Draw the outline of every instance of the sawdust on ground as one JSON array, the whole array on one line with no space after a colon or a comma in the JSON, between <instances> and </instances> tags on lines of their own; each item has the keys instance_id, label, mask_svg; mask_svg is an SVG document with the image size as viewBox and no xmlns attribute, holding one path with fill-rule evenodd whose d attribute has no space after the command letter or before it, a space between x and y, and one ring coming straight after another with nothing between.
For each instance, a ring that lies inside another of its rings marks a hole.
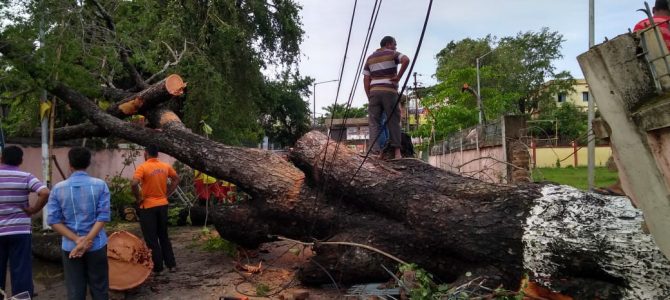
<instances>
[{"instance_id":1,"label":"sawdust on ground","mask_svg":"<svg viewBox=\"0 0 670 300\"><path fill-rule=\"evenodd\" d=\"M287 242L279 242L264 244L256 252L240 252L239 258L230 257L222 251L204 250L203 245L207 239L215 235L216 230L212 229L209 234L204 234L202 227L187 227L170 227L170 236L178 265L175 273L165 272L158 276L151 275L143 284L136 288L125 292L112 292L111 299L221 299L225 297L247 297L251 300L256 299L292 299L301 294L308 293L310 299L337 299L339 294L335 289L303 287L294 277L295 273L300 265L311 255L310 251L302 246ZM38 295L35 299L64 299L66 295L61 265L36 260L34 276ZM128 230L141 238L138 223L124 223L106 231ZM257 267L261 262L261 272L253 274L244 270L245 267L254 271L252 267ZM259 293L266 296L258 297Z\"/></svg>"}]
</instances>

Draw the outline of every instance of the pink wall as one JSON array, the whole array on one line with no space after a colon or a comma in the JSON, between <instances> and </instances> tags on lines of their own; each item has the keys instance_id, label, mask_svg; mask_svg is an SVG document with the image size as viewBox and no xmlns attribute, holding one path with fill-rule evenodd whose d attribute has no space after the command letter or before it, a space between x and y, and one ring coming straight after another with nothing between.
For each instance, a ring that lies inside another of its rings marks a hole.
<instances>
[{"instance_id":1,"label":"pink wall","mask_svg":"<svg viewBox=\"0 0 670 300\"><path fill-rule=\"evenodd\" d=\"M479 153L476 149L450 153L442 155L430 156L429 163L434 166L466 176L476 178L486 182L500 183L505 182L506 164L500 162L505 161L504 156L504 150L502 146L480 148Z\"/></svg>"},{"instance_id":2,"label":"pink wall","mask_svg":"<svg viewBox=\"0 0 670 300\"><path fill-rule=\"evenodd\" d=\"M141 149L139 157L136 157L134 163L124 167L123 163L124 159L123 155L130 155L131 150L125 149L106 149L93 151L91 166L86 170L90 175L96 177L103 179L108 176L113 176L119 174L124 177L131 178L136 166L144 161ZM24 152L23 164L19 168L31 173L43 181L41 161L41 148L28 146L16 145L22 148ZM70 148L68 147L56 147L53 152L65 176L69 176L70 172L68 163L67 154ZM54 164L52 164L52 185L64 180ZM170 164L174 163L175 159L165 154L160 153L159 159Z\"/></svg>"}]
</instances>

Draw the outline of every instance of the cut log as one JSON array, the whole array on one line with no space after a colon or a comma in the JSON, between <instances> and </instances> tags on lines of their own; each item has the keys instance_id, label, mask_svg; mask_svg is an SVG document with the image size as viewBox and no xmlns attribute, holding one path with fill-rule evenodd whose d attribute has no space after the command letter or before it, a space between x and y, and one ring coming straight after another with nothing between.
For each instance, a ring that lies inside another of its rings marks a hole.
<instances>
[{"instance_id":1,"label":"cut log","mask_svg":"<svg viewBox=\"0 0 670 300\"><path fill-rule=\"evenodd\" d=\"M246 246L254 246L274 239L279 235L301 240L344 241L369 245L427 269L444 282L470 281L474 276L486 279L485 285L496 288L500 284L510 289L517 288L523 274L564 293L586 298L612 299L616 298L655 299L670 297L670 264L656 246L652 237L641 232L642 214L624 198L598 196L563 186L531 184L519 186L488 184L444 171L412 159L384 162L364 159L316 132L311 132L301 139L290 154L292 164L269 152L227 146L193 134L168 112L158 109L149 112L150 119L164 117L160 131L133 126L101 111L83 96L60 84L50 91L87 115L92 122L115 135L142 145L155 144L164 152L192 167L236 184L252 196L249 201L215 211L210 216L221 236ZM316 242L314 262L301 269L300 277L303 282L316 283L329 282L331 277L344 282L378 279L386 275L380 265L390 266L397 263L363 248L339 246Z\"/></svg>"},{"instance_id":2,"label":"cut log","mask_svg":"<svg viewBox=\"0 0 670 300\"><path fill-rule=\"evenodd\" d=\"M173 74L160 81L135 94L131 94L120 101L115 103L105 111L114 117L121 118L129 117L136 114L143 114L174 97L181 96L184 92L186 85L178 74ZM54 138L57 140L64 140L88 137L104 137L110 134L93 123L87 122L85 123L54 129ZM120 97L127 94L116 91L116 94L111 94L110 88L102 90L110 96Z\"/></svg>"},{"instance_id":3,"label":"cut log","mask_svg":"<svg viewBox=\"0 0 670 300\"><path fill-rule=\"evenodd\" d=\"M178 74L172 74L164 79L129 97L115 104L106 110L111 115L118 117L139 114L152 108L159 104L176 96L181 96L184 92L186 85Z\"/></svg>"}]
</instances>

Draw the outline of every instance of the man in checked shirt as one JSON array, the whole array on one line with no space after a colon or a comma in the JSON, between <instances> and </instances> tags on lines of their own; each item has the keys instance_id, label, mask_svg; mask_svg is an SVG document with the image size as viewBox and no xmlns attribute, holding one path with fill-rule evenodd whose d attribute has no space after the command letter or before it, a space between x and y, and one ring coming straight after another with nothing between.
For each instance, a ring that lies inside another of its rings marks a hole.
<instances>
[{"instance_id":1,"label":"man in checked shirt","mask_svg":"<svg viewBox=\"0 0 670 300\"><path fill-rule=\"evenodd\" d=\"M75 147L70 150L68 154L70 169L72 173L68 179L55 185L49 197L47 208L48 213L47 222L55 231L62 235L62 256L68 299L73 300L84 300L86 296L87 284L93 300L109 299L108 291L109 287L107 251L107 236L104 229L104 224L110 221L110 192L105 181L88 175L86 171L91 161L91 154L89 150L81 147Z\"/></svg>"}]
</instances>

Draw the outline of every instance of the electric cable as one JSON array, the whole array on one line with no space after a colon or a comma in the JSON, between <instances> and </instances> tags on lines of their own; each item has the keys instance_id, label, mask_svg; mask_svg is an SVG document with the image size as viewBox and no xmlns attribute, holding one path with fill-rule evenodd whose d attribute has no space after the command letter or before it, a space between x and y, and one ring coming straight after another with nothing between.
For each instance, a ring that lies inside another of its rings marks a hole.
<instances>
[{"instance_id":1,"label":"electric cable","mask_svg":"<svg viewBox=\"0 0 670 300\"><path fill-rule=\"evenodd\" d=\"M430 0L429 3L421 34L419 40L414 56L414 60L412 62L408 71L408 74L411 74L415 65L417 56L418 57L421 47L432 8L433 0ZM348 182L352 182L356 176L371 153L372 147L370 147L366 153L361 163ZM400 101L409 80L409 76L407 76L405 80L402 88L396 100L395 107L397 107ZM399 110L395 108L387 118L382 126L382 128L387 125L388 122L395 112ZM371 145L375 144L381 134L381 130L376 136Z\"/></svg>"},{"instance_id":2,"label":"electric cable","mask_svg":"<svg viewBox=\"0 0 670 300\"><path fill-rule=\"evenodd\" d=\"M357 68L356 74L359 74L362 67L371 38L381 6L382 0L376 0L373 6L368 26L368 30L364 41L364 45L361 51ZM327 162L328 145L330 144L330 135L327 135L326 145L321 163L322 165L320 169L316 164L315 169L319 170L319 177L323 178L323 182L317 190L314 200L315 204L319 199L325 195L327 188L328 178L322 175L325 174ZM347 119L353 96L359 77L357 76L352 86L347 107L345 111L344 119L345 125ZM313 232L316 225L316 219L312 223L310 231ZM335 151L337 151L339 145L341 141L337 141ZM336 152L330 165L331 168L336 155ZM341 205L342 198L341 196L337 202ZM329 126L332 128L333 117L331 117L331 122ZM337 97L335 103L333 107L337 106ZM339 85L338 90L339 92Z\"/></svg>"},{"instance_id":3,"label":"electric cable","mask_svg":"<svg viewBox=\"0 0 670 300\"><path fill-rule=\"evenodd\" d=\"M342 125L345 129L348 119L348 115L350 111L355 93L356 93L356 88L360 79L360 76L358 76L363 68L366 60L366 56L374 29L381 6L383 0L379 0L379 4L377 7L377 1L375 2L375 6L372 13L365 42L361 52L358 65L356 71L357 76L356 76L351 88L350 93L345 111L343 118ZM336 158L337 154L341 141L338 140L335 147L334 151L333 156L329 165L332 166ZM332 118L331 120L331 128L332 126ZM324 154L324 160L326 157ZM325 168L325 162L324 165Z\"/></svg>"}]
</instances>

